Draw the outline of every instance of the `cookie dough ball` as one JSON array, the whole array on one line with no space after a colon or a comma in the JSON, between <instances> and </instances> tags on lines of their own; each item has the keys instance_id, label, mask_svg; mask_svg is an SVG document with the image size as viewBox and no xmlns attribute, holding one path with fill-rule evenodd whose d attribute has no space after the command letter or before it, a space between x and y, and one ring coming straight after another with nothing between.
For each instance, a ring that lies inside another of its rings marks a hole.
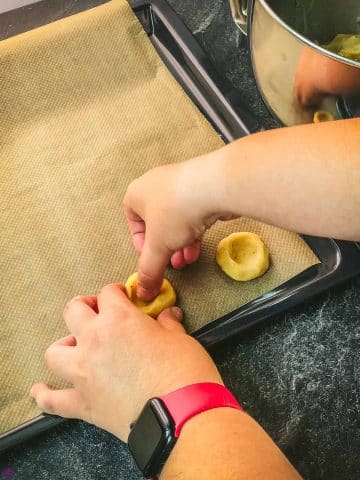
<instances>
[{"instance_id":1,"label":"cookie dough ball","mask_svg":"<svg viewBox=\"0 0 360 480\"><path fill-rule=\"evenodd\" d=\"M317 110L314 114L313 121L315 123L320 123L330 121L336 120L335 119L332 113L328 111L322 110L318 111Z\"/></svg>"},{"instance_id":2,"label":"cookie dough ball","mask_svg":"<svg viewBox=\"0 0 360 480\"><path fill-rule=\"evenodd\" d=\"M141 300L137 297L137 273L133 273L127 280L125 284L126 293L128 297L142 312L155 318L165 309L174 306L176 302L176 294L174 289L168 280L164 278L159 295L155 299L150 302L145 302Z\"/></svg>"},{"instance_id":3,"label":"cookie dough ball","mask_svg":"<svg viewBox=\"0 0 360 480\"><path fill-rule=\"evenodd\" d=\"M220 241L217 249L216 260L221 269L230 277L237 281L246 281L254 279L264 274L269 269L269 253L268 249L261 238L256 234L248 232L238 232L232 234Z\"/></svg>"}]
</instances>

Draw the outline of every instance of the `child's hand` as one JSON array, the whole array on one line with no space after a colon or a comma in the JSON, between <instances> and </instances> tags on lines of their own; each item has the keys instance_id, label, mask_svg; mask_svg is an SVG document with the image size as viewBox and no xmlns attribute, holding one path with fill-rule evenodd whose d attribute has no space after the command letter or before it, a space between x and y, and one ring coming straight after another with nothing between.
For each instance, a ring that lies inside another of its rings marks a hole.
<instances>
[{"instance_id":1,"label":"child's hand","mask_svg":"<svg viewBox=\"0 0 360 480\"><path fill-rule=\"evenodd\" d=\"M176 268L182 268L198 259L200 248L200 241L203 234L217 219L228 216L226 212L221 212L224 169L219 154L206 157L200 157L187 162L155 168L133 182L129 187L124 200L125 213L132 236L135 248L140 254L138 270L138 296L145 300L150 300L158 294L167 264L171 260L172 265Z\"/></svg>"},{"instance_id":2,"label":"child's hand","mask_svg":"<svg viewBox=\"0 0 360 480\"><path fill-rule=\"evenodd\" d=\"M45 359L48 366L57 376L69 382L73 387L55 391L43 384L34 385L31 392L39 407L45 412L65 417L82 419L103 428L126 441L131 423L136 420L147 400L153 397L163 395L189 384L200 382L210 382L223 383L214 363L199 343L186 334L181 324L182 312L176 307L162 312L157 321L142 313L127 298L122 285L108 285L102 289L97 296L76 297L67 304L64 311L64 317L71 335L53 343L46 352Z\"/></svg>"}]
</instances>

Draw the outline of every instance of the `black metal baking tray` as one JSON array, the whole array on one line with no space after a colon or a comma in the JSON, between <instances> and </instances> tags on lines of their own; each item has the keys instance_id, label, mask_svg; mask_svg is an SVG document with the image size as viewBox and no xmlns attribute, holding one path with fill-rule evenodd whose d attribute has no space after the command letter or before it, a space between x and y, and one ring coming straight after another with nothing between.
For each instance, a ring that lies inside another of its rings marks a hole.
<instances>
[{"instance_id":1,"label":"black metal baking tray","mask_svg":"<svg viewBox=\"0 0 360 480\"><path fill-rule=\"evenodd\" d=\"M169 69L187 93L210 121L222 137L227 142L262 129L260 124L244 107L236 91L218 74L201 48L181 21L165 1L161 0L146 1L136 0L130 3L158 52ZM305 236L303 237L318 257L321 263L308 269L284 284L242 307L207 325L194 333L195 337L207 348L238 334L288 309L331 287L360 273L360 247L357 243L337 241L330 239ZM62 418L48 415L41 415L0 436L0 452L13 446L64 421ZM36 11L36 5L32 8Z\"/></svg>"}]
</instances>

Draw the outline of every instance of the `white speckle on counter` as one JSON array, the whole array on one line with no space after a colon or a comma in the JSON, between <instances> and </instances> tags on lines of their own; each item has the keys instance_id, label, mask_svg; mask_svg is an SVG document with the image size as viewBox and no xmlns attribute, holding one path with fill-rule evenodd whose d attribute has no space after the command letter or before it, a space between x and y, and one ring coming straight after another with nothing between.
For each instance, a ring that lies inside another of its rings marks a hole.
<instances>
[{"instance_id":1,"label":"white speckle on counter","mask_svg":"<svg viewBox=\"0 0 360 480\"><path fill-rule=\"evenodd\" d=\"M215 17L219 11L221 6L220 4L219 4L215 6L216 9L200 23L199 27L194 30L193 33L195 34L200 33L204 33L211 24Z\"/></svg>"}]
</instances>

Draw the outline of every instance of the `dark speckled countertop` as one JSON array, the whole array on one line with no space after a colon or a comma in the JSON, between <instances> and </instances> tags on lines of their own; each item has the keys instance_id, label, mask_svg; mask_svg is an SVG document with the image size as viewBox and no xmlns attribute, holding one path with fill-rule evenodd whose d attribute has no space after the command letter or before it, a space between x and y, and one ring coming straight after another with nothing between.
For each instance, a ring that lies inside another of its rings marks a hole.
<instances>
[{"instance_id":1,"label":"dark speckled countertop","mask_svg":"<svg viewBox=\"0 0 360 480\"><path fill-rule=\"evenodd\" d=\"M358 354L360 343L360 278L357 278L272 321L232 343L220 346L213 354L228 386L233 390L248 412L260 422L306 479L355 480L360 479L360 358ZM27 480L109 480L135 480L141 478L130 457L126 446L107 433L81 422L70 422L4 454L0 460L0 479ZM245 41L232 23L227 0L168 0L183 19L218 68L240 92L249 108L268 127L273 125L258 96L247 59ZM67 12L79 10L82 4L93 5L104 2L101 0L52 0L55 19ZM0 18L0 34L14 27L2 24Z\"/></svg>"}]
</instances>

